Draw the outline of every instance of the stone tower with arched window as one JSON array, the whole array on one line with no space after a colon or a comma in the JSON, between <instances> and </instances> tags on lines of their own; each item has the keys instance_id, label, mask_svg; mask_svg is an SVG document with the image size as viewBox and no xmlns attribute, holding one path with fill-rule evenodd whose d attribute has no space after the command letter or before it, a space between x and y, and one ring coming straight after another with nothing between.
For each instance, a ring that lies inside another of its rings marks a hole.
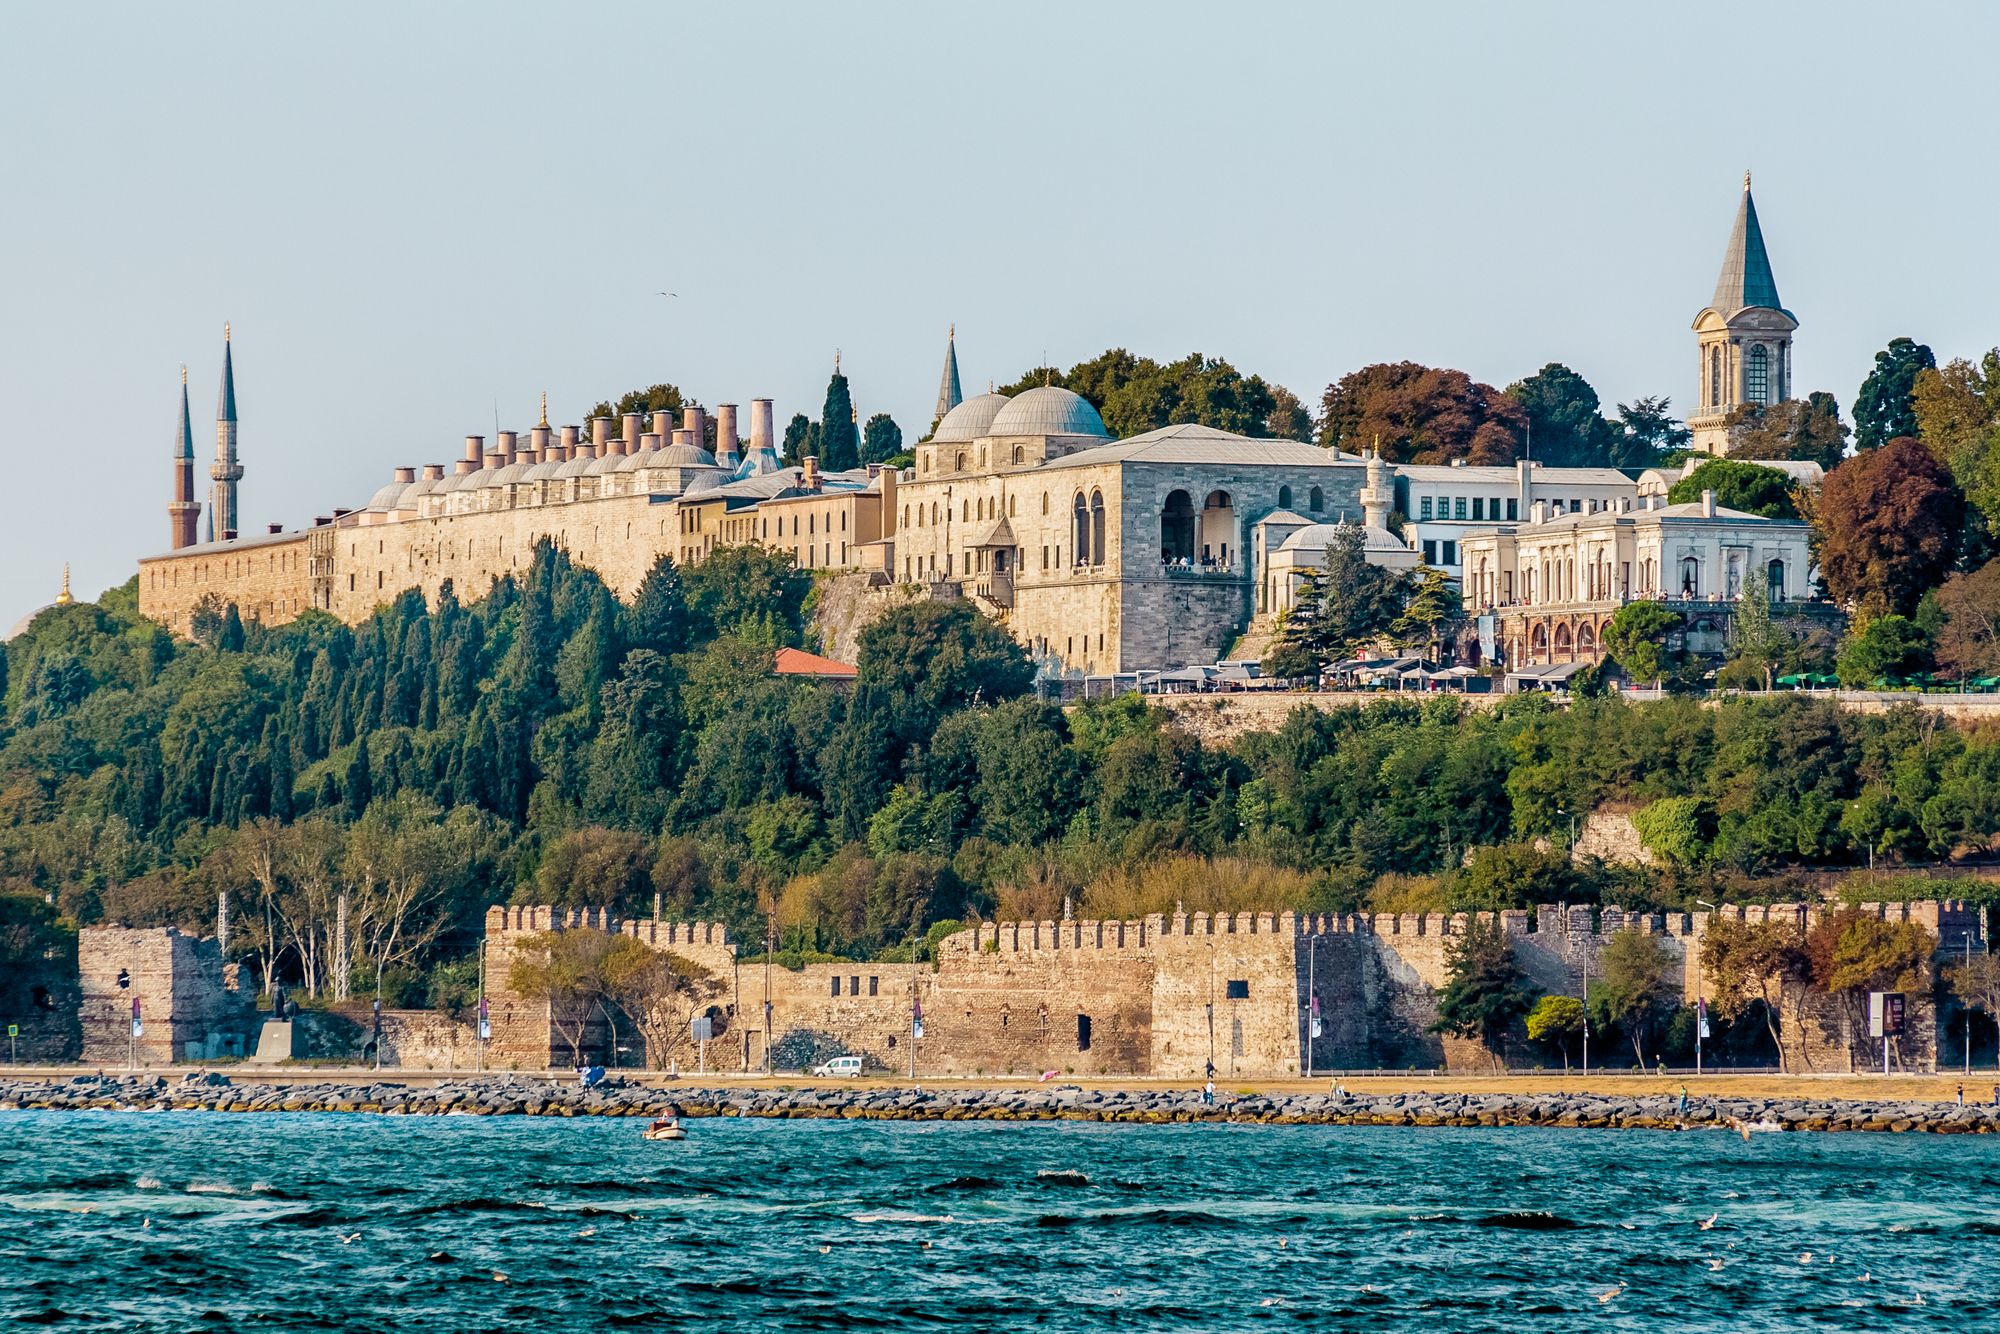
<instances>
[{"instance_id":1,"label":"stone tower with arched window","mask_svg":"<svg viewBox=\"0 0 2000 1334\"><path fill-rule=\"evenodd\" d=\"M1697 409L1688 415L1694 449L1722 456L1731 452L1732 438L1726 421L1740 406L1771 406L1792 397L1792 338L1799 322L1780 302L1746 171L1741 199L1713 299L1693 321L1699 347Z\"/></svg>"}]
</instances>

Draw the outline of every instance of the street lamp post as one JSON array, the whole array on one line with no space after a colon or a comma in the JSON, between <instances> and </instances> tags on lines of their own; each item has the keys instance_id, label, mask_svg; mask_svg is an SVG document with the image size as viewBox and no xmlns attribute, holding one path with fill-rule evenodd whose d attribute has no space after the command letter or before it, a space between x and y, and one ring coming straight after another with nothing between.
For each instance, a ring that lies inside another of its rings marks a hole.
<instances>
[{"instance_id":1,"label":"street lamp post","mask_svg":"<svg viewBox=\"0 0 2000 1334\"><path fill-rule=\"evenodd\" d=\"M1588 968L1589 958L1586 946L1581 965L1582 1034L1582 1074L1587 1078L1589 1071L1589 1043L1590 1029L1588 1009Z\"/></svg>"},{"instance_id":2,"label":"street lamp post","mask_svg":"<svg viewBox=\"0 0 2000 1334\"><path fill-rule=\"evenodd\" d=\"M1695 1037L1695 1052L1698 1078L1703 1072L1703 1042L1706 1026L1706 1018L1700 950L1700 941L1696 940L1692 947L1695 953L1696 979L1696 1005L1697 1013ZM1718 911L1715 905L1696 898L1696 904L1713 912Z\"/></svg>"},{"instance_id":3,"label":"street lamp post","mask_svg":"<svg viewBox=\"0 0 2000 1334\"><path fill-rule=\"evenodd\" d=\"M1964 1073L1969 1076L1970 1070L1970 1043L1971 1015L1969 1007L1962 1007L1963 1012L1962 1016L1964 1028ZM1970 931L1962 931L1962 937L1965 966L1969 968L1970 956Z\"/></svg>"}]
</instances>

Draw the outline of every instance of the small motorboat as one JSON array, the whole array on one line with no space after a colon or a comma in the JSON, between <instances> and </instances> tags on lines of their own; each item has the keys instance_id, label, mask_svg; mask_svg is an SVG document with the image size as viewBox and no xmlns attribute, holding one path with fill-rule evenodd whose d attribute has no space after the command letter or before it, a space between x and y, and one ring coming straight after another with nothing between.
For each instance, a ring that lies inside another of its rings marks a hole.
<instances>
[{"instance_id":1,"label":"small motorboat","mask_svg":"<svg viewBox=\"0 0 2000 1334\"><path fill-rule=\"evenodd\" d=\"M686 1139L686 1130L682 1128L677 1119L657 1119L651 1122L643 1134L644 1139L650 1141L681 1140Z\"/></svg>"}]
</instances>

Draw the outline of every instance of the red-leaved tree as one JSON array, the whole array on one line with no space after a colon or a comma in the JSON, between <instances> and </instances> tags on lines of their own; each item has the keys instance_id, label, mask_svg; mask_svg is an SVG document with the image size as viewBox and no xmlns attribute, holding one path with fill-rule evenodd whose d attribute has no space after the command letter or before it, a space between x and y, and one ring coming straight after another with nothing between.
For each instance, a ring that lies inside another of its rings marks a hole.
<instances>
[{"instance_id":1,"label":"red-leaved tree","mask_svg":"<svg viewBox=\"0 0 2000 1334\"><path fill-rule=\"evenodd\" d=\"M1521 406L1492 386L1474 381L1462 371L1404 362L1370 365L1347 375L1328 387L1322 398L1321 444L1359 453L1379 442L1385 459L1397 463L1444 464L1460 457L1475 465L1506 465L1518 457L1527 429L1527 416Z\"/></svg>"},{"instance_id":2,"label":"red-leaved tree","mask_svg":"<svg viewBox=\"0 0 2000 1334\"><path fill-rule=\"evenodd\" d=\"M1828 588L1835 598L1865 615L1908 614L1925 592L1936 586L1952 563L1963 518L1963 499L1942 466L1918 440L1900 436L1882 447L1849 457L1826 476L1815 515L1820 539L1820 565Z\"/></svg>"}]
</instances>

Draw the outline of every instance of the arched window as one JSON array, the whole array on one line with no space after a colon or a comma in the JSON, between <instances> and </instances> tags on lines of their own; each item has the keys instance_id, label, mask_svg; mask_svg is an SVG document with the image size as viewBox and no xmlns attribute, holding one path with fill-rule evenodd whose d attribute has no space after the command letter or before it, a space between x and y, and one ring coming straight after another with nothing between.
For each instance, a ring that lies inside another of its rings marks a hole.
<instances>
[{"instance_id":1,"label":"arched window","mask_svg":"<svg viewBox=\"0 0 2000 1334\"><path fill-rule=\"evenodd\" d=\"M1745 363L1745 396L1747 402L1761 406L1769 404L1769 354L1765 345L1757 344L1749 349Z\"/></svg>"},{"instance_id":2,"label":"arched window","mask_svg":"<svg viewBox=\"0 0 2000 1334\"><path fill-rule=\"evenodd\" d=\"M1183 490L1176 489L1169 494L1164 504L1161 517L1161 559L1164 564L1175 564L1183 561L1192 562L1195 552L1195 516L1189 494Z\"/></svg>"},{"instance_id":3,"label":"arched window","mask_svg":"<svg viewBox=\"0 0 2000 1334\"><path fill-rule=\"evenodd\" d=\"M1570 632L1567 625L1557 624L1554 633L1553 648L1555 652L1561 654L1570 652L1571 646Z\"/></svg>"},{"instance_id":4,"label":"arched window","mask_svg":"<svg viewBox=\"0 0 2000 1334\"><path fill-rule=\"evenodd\" d=\"M1012 458L1012 462L1017 465L1023 464L1025 458L1024 447L1020 445L1013 446Z\"/></svg>"},{"instance_id":5,"label":"arched window","mask_svg":"<svg viewBox=\"0 0 2000 1334\"><path fill-rule=\"evenodd\" d=\"M1041 511L1044 517L1049 514L1050 503L1048 492L1043 492L1041 499Z\"/></svg>"},{"instance_id":6,"label":"arched window","mask_svg":"<svg viewBox=\"0 0 2000 1334\"><path fill-rule=\"evenodd\" d=\"M962 472L966 470L967 462L967 456L963 451L959 451L955 456L955 471Z\"/></svg>"},{"instance_id":7,"label":"arched window","mask_svg":"<svg viewBox=\"0 0 2000 1334\"><path fill-rule=\"evenodd\" d=\"M1091 547L1092 555L1091 564L1101 567L1105 562L1106 532L1106 512L1101 492L1094 490L1091 497L1090 515L1091 519Z\"/></svg>"},{"instance_id":8,"label":"arched window","mask_svg":"<svg viewBox=\"0 0 2000 1334\"><path fill-rule=\"evenodd\" d=\"M1590 623L1585 623L1578 628L1576 639L1576 648L1579 653L1594 652L1596 645L1596 636L1594 627Z\"/></svg>"},{"instance_id":9,"label":"arched window","mask_svg":"<svg viewBox=\"0 0 2000 1334\"><path fill-rule=\"evenodd\" d=\"M1687 556L1680 563L1680 590L1683 595L1691 597L1697 596L1701 593L1700 563L1697 557Z\"/></svg>"},{"instance_id":10,"label":"arched window","mask_svg":"<svg viewBox=\"0 0 2000 1334\"><path fill-rule=\"evenodd\" d=\"M1288 485L1284 485L1279 488L1277 504L1280 509L1289 509L1293 503L1293 497L1292 488Z\"/></svg>"},{"instance_id":11,"label":"arched window","mask_svg":"<svg viewBox=\"0 0 2000 1334\"><path fill-rule=\"evenodd\" d=\"M1314 513L1321 513L1324 509L1324 493L1320 486L1315 485L1310 488L1309 495L1309 508Z\"/></svg>"},{"instance_id":12,"label":"arched window","mask_svg":"<svg viewBox=\"0 0 2000 1334\"><path fill-rule=\"evenodd\" d=\"M1774 602L1783 600L1786 596L1785 575L1785 562L1781 559L1773 559L1767 566L1766 574L1768 597Z\"/></svg>"},{"instance_id":13,"label":"arched window","mask_svg":"<svg viewBox=\"0 0 2000 1334\"><path fill-rule=\"evenodd\" d=\"M1089 563L1090 541L1090 517L1087 502L1082 493L1077 492L1073 501L1073 544L1075 564L1081 566Z\"/></svg>"},{"instance_id":14,"label":"arched window","mask_svg":"<svg viewBox=\"0 0 2000 1334\"><path fill-rule=\"evenodd\" d=\"M1721 347L1717 346L1710 349L1709 406L1720 406L1722 401Z\"/></svg>"},{"instance_id":15,"label":"arched window","mask_svg":"<svg viewBox=\"0 0 2000 1334\"><path fill-rule=\"evenodd\" d=\"M1017 516L1018 512L1017 498L1009 495L1007 503L1007 510L1009 518Z\"/></svg>"}]
</instances>

